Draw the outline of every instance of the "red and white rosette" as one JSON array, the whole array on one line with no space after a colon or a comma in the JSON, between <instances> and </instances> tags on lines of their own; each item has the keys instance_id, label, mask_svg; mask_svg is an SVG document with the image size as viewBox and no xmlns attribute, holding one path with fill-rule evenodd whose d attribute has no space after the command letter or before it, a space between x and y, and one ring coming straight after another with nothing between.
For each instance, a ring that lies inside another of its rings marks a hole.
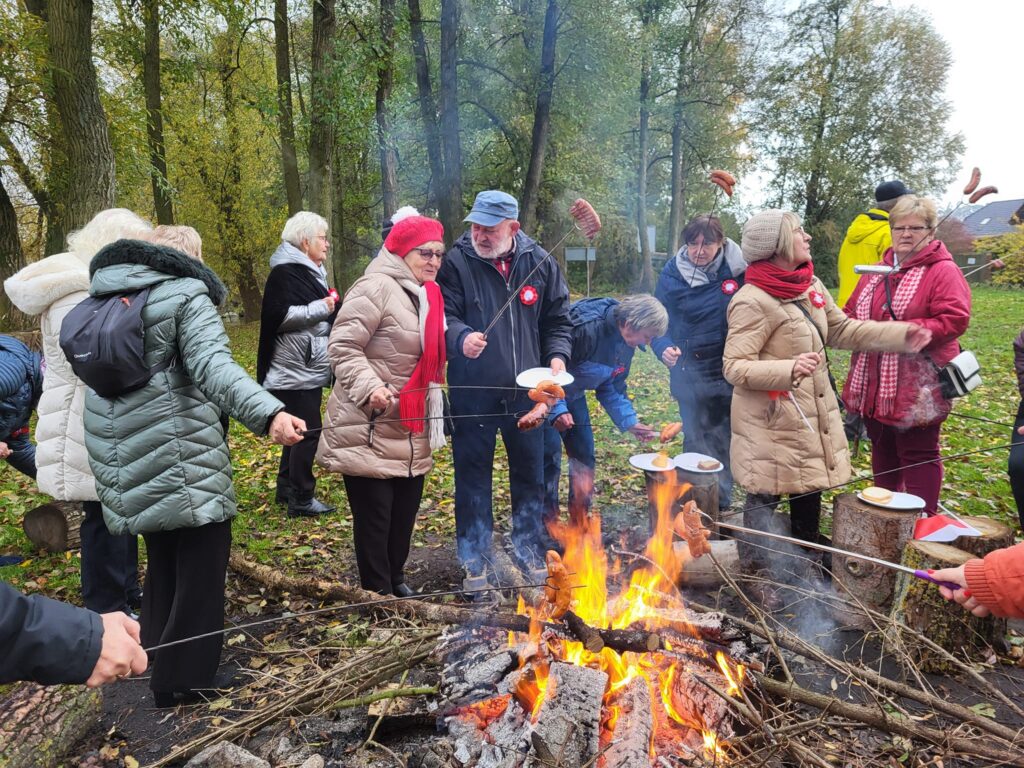
<instances>
[{"instance_id":1,"label":"red and white rosette","mask_svg":"<svg viewBox=\"0 0 1024 768\"><path fill-rule=\"evenodd\" d=\"M536 303L539 297L539 293L535 287L531 285L526 285L519 291L519 298L522 304L526 306L530 306Z\"/></svg>"},{"instance_id":2,"label":"red and white rosette","mask_svg":"<svg viewBox=\"0 0 1024 768\"><path fill-rule=\"evenodd\" d=\"M721 291L726 295L730 296L735 293L739 289L739 285L737 281L733 279L726 279L721 284Z\"/></svg>"},{"instance_id":3,"label":"red and white rosette","mask_svg":"<svg viewBox=\"0 0 1024 768\"><path fill-rule=\"evenodd\" d=\"M826 301L824 295L816 290L809 291L809 298L812 305L817 308L824 308Z\"/></svg>"}]
</instances>

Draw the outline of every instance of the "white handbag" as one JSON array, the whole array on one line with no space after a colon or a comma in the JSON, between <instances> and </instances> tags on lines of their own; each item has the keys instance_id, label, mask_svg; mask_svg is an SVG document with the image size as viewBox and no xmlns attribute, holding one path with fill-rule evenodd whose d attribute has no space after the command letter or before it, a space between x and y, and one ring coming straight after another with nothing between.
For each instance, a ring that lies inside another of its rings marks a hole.
<instances>
[{"instance_id":1,"label":"white handbag","mask_svg":"<svg viewBox=\"0 0 1024 768\"><path fill-rule=\"evenodd\" d=\"M942 394L945 398L950 399L966 395L982 383L982 379L980 375L980 366L974 354L969 351L962 351L945 366L939 369L938 376Z\"/></svg>"}]
</instances>

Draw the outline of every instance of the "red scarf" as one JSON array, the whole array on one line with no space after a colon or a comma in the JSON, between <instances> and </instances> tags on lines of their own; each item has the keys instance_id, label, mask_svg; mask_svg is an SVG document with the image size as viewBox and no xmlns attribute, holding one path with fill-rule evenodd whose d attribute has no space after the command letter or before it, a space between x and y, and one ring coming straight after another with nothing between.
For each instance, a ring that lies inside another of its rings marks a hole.
<instances>
[{"instance_id":1,"label":"red scarf","mask_svg":"<svg viewBox=\"0 0 1024 768\"><path fill-rule=\"evenodd\" d=\"M422 354L409 380L400 392L399 407L402 424L413 433L420 433L424 431L428 389L434 384L443 384L446 358L443 297L436 281L427 281L419 289L420 299L419 318Z\"/></svg>"},{"instance_id":2,"label":"red scarf","mask_svg":"<svg viewBox=\"0 0 1024 768\"><path fill-rule=\"evenodd\" d=\"M753 284L762 289L774 297L780 299L790 299L795 298L807 291L814 277L813 262L807 262L792 270L786 270L766 260L761 260L748 265L745 274L745 282Z\"/></svg>"}]
</instances>

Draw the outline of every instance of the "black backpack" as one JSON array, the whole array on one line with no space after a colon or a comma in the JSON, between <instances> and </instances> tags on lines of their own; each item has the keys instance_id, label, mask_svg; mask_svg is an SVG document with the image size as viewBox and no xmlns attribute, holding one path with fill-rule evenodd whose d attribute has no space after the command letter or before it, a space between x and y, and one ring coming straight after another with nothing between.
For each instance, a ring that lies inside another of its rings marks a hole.
<instances>
[{"instance_id":1,"label":"black backpack","mask_svg":"<svg viewBox=\"0 0 1024 768\"><path fill-rule=\"evenodd\" d=\"M60 332L60 345L75 374L102 398L114 398L141 388L147 384L154 374L166 369L171 363L171 358L150 368L144 362L144 326L141 313L150 291L148 287L138 291L89 296L72 309L64 318Z\"/></svg>"}]
</instances>

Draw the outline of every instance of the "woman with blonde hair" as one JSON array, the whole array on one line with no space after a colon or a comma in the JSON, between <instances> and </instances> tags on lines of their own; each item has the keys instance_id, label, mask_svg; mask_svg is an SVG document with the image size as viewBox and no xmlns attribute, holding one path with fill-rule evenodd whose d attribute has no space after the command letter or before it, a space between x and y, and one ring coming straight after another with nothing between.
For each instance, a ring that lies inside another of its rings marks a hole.
<instances>
[{"instance_id":1,"label":"woman with blonde hair","mask_svg":"<svg viewBox=\"0 0 1024 768\"><path fill-rule=\"evenodd\" d=\"M966 330L970 321L971 299L970 288L945 245L934 237L938 219L934 202L925 198L909 195L900 198L889 214L893 245L884 255L882 263L893 268L888 274L869 274L862 276L844 310L852 318L885 322L911 321L931 331L930 344L914 352L854 353L843 395L848 410L862 415L872 445L871 456L876 485L895 491L906 491L925 499L925 512L936 513L944 473L939 452L940 429L951 410L951 402L942 395L937 372L961 351L957 340Z\"/></svg>"},{"instance_id":2,"label":"woman with blonde hair","mask_svg":"<svg viewBox=\"0 0 1024 768\"><path fill-rule=\"evenodd\" d=\"M89 294L89 262L101 248L123 238L144 238L152 226L129 210L118 208L99 212L86 225L68 236L68 251L30 264L5 281L4 287L13 304L28 315L39 315L45 363L42 392L37 409L36 444L37 483L40 491L60 501L82 502L84 515L81 526L81 587L84 606L99 613L116 611L135 612L139 606L137 539L133 534L111 535L105 526L93 476L86 453L83 426L86 385L75 375L60 345L60 332L65 316Z\"/></svg>"},{"instance_id":3,"label":"woman with blonde hair","mask_svg":"<svg viewBox=\"0 0 1024 768\"><path fill-rule=\"evenodd\" d=\"M735 477L748 493L744 513L744 526L761 530L773 530L773 513L783 494L789 496L791 536L809 541L818 540L821 490L847 481L851 474L849 454L836 397L829 376L825 347L898 351L919 350L932 338L929 330L913 323L882 323L850 319L840 311L814 272L810 246L811 240L794 213L770 209L753 216L744 224L741 247L747 266L744 285L736 294L728 308L729 333L724 350L724 375L733 386L731 459ZM766 566L762 542L752 542L742 557L754 571Z\"/></svg>"}]
</instances>

